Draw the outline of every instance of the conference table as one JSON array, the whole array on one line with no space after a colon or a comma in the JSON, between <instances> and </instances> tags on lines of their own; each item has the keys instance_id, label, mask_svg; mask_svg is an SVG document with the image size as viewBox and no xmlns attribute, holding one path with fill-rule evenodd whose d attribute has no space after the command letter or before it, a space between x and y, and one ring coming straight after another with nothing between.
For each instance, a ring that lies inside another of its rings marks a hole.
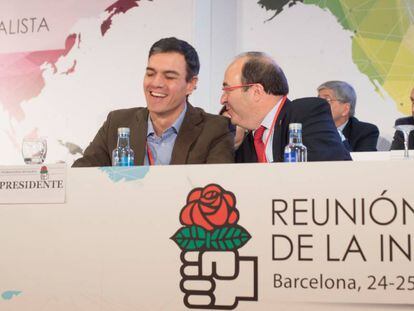
<instances>
[{"instance_id":1,"label":"conference table","mask_svg":"<svg viewBox=\"0 0 414 311\"><path fill-rule=\"evenodd\" d=\"M388 161L401 160L405 160L404 155L404 151L402 150L394 150L390 151L386 151L366 152L352 152L351 155L353 161ZM414 160L414 150L409 150L409 156L407 160Z\"/></svg>"},{"instance_id":2,"label":"conference table","mask_svg":"<svg viewBox=\"0 0 414 311\"><path fill-rule=\"evenodd\" d=\"M54 181L54 169L65 170L62 203L45 203L49 195L45 192L38 203L0 203L0 310L54 311L59 310L198 310L403 310L414 309L414 193L413 188L414 160L395 159L388 153L353 155L355 161L257 164L185 165L142 167L69 168L63 165L46 164L49 174L48 179L42 179L45 184ZM14 191L23 200L24 190L0 187L0 197ZM31 167L38 172L31 177L40 180L41 165ZM8 168L0 165L0 172Z\"/></svg>"}]
</instances>

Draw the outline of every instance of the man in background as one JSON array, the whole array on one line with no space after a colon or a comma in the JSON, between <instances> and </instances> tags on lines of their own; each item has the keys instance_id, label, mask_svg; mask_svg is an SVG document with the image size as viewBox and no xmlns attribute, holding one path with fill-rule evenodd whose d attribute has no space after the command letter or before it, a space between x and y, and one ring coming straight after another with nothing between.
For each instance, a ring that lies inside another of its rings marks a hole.
<instances>
[{"instance_id":1,"label":"man in background","mask_svg":"<svg viewBox=\"0 0 414 311\"><path fill-rule=\"evenodd\" d=\"M317 89L319 97L325 99L331 107L332 115L337 129L341 137L343 142L349 151L353 152L366 151L377 151L377 145L379 134L378 126L368 123L359 121L354 115L355 114L356 100L356 93L352 86L345 82L341 81L329 81L320 85Z\"/></svg>"},{"instance_id":2,"label":"man in background","mask_svg":"<svg viewBox=\"0 0 414 311\"><path fill-rule=\"evenodd\" d=\"M135 108L118 110L110 112L105 122L98 132L94 139L86 149L83 157L75 161L73 166L111 166L111 153L117 146L117 128L122 127L130 128L130 144L135 153L134 165L196 164L209 163L229 163L234 161L233 138L229 130L227 118L206 113L202 109L193 107L188 101L188 97L196 87L200 65L198 55L195 49L185 41L174 38L165 38L154 43L150 50L143 85L147 106L146 108Z\"/></svg>"},{"instance_id":3,"label":"man in background","mask_svg":"<svg viewBox=\"0 0 414 311\"><path fill-rule=\"evenodd\" d=\"M244 140L236 152L236 162L242 163L251 162L283 162L284 148L288 143L289 123L302 123L303 144L308 148L308 161L347 160L351 160L350 155L343 145L333 122L329 106L326 101L318 98L307 98L291 101L286 98L289 90L287 80L281 68L268 56L261 52L248 52L240 55L230 64L225 73L223 84L221 102L225 106L233 124L243 127L249 131Z\"/></svg>"},{"instance_id":4,"label":"man in background","mask_svg":"<svg viewBox=\"0 0 414 311\"><path fill-rule=\"evenodd\" d=\"M395 125L414 125L414 87L411 91L411 94L410 99L412 103L412 116L397 119L395 122ZM402 132L397 130L394 134L393 140L391 146L391 150L400 150L404 149L404 137ZM414 131L411 131L409 137L408 145L409 149L414 149Z\"/></svg>"}]
</instances>

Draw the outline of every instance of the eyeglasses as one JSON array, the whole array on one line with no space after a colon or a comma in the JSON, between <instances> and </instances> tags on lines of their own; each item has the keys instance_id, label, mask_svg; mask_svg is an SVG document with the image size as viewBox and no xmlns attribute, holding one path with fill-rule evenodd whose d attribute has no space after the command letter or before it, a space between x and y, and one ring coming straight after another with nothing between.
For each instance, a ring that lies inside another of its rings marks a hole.
<instances>
[{"instance_id":1,"label":"eyeglasses","mask_svg":"<svg viewBox=\"0 0 414 311\"><path fill-rule=\"evenodd\" d=\"M340 102L341 102L341 101L337 99L333 99L328 97L324 98L325 97L319 97L325 100L330 104L332 103L330 102L336 102L334 101Z\"/></svg>"},{"instance_id":2,"label":"eyeglasses","mask_svg":"<svg viewBox=\"0 0 414 311\"><path fill-rule=\"evenodd\" d=\"M248 87L250 87L256 84L257 83L251 83L249 84L244 84L232 86L226 86L222 87L222 91L225 92L229 92L239 88Z\"/></svg>"}]
</instances>

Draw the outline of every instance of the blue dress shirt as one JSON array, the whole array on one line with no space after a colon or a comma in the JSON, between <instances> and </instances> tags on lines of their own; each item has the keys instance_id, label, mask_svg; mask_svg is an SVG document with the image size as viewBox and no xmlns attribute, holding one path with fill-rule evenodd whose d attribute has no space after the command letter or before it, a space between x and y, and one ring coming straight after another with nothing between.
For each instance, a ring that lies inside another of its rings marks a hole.
<instances>
[{"instance_id":1,"label":"blue dress shirt","mask_svg":"<svg viewBox=\"0 0 414 311\"><path fill-rule=\"evenodd\" d=\"M150 116L148 118L147 143L147 147L149 147L154 161L154 165L166 165L170 164L173 149L177 136L185 115L187 108L187 103L184 109L176 120L171 127L164 131L160 137L156 135ZM149 165L148 152L146 154L144 161L144 165Z\"/></svg>"}]
</instances>

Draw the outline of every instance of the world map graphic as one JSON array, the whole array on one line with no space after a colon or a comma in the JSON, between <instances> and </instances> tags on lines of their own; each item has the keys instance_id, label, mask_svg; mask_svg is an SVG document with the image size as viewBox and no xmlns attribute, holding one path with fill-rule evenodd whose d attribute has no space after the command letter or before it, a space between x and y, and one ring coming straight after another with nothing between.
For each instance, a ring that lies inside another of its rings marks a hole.
<instances>
[{"instance_id":1,"label":"world map graphic","mask_svg":"<svg viewBox=\"0 0 414 311\"><path fill-rule=\"evenodd\" d=\"M71 74L75 72L76 68L76 59L71 67L59 72L56 63L59 58L65 56L74 48L79 48L81 43L81 34L68 34L65 40L65 48L56 50L30 52L24 53L13 53L4 55L0 55L0 101L5 109L14 117L19 120L24 119L24 114L20 106L22 101L35 97L42 91L44 84L41 65L46 63L51 65L55 74ZM124 14L131 9L138 6L139 0L118 0L104 11L110 15L102 22L101 29L103 37L112 25L112 19L117 15Z\"/></svg>"},{"instance_id":2,"label":"world map graphic","mask_svg":"<svg viewBox=\"0 0 414 311\"><path fill-rule=\"evenodd\" d=\"M408 95L414 84L414 1L395 0L391 1L321 0L287 0L283 1L269 0L261 0L256 2L257 7L270 13L269 18L263 22L270 26L284 13L291 10L299 5L318 8L331 14L343 30L351 32L352 60L361 74L367 77L379 94L379 88L387 92L400 114L409 115L411 111L411 103ZM60 125L64 128L81 123L76 120L76 111L70 117L64 112L56 118L48 118L47 114L39 115L26 125L22 126L33 114L33 105L42 96L46 97L45 90L54 86L49 82L56 78L61 83L65 83L64 77L74 77L86 70L81 58L93 52L88 45L88 35L74 27L75 31L61 34L61 49L6 53L0 53L0 143L13 151L2 155L6 164L9 159L18 157L22 136L40 136L43 119L54 126ZM143 4L158 2L149 0L107 0L103 2L93 1L89 3L91 8L85 18L100 20L95 29L102 40L106 40L115 25L122 24L134 10L141 10ZM49 142L60 146L69 154L79 157L92 137L92 129L86 137L78 138L80 134L75 131L69 135L61 135L58 130ZM6 21L0 20L0 38L5 37L13 30ZM77 101L80 96L72 98L75 90L70 93L66 89L62 94L62 103ZM119 90L119 95L124 94L117 107L124 107L124 99L134 97L130 91ZM99 113L91 108L84 113L96 117ZM158 21L152 26L151 32L158 31L162 34L162 29L156 29ZM133 58L136 52L132 51L121 54ZM142 45L136 42L132 49L142 49ZM49 103L55 110L59 115L59 106ZM96 72L96 82L104 77ZM72 25L79 23L80 19L73 18ZM131 75L137 75L138 70L133 71L131 66ZM99 91L103 93L110 90L104 87ZM95 134L99 124L93 124ZM122 37L118 37L116 43L122 42ZM52 129L48 128L42 131L50 133ZM105 64L110 71L111 62ZM104 115L100 115L100 122L103 122ZM143 27L150 27L147 23L143 22ZM131 101L130 106L138 105ZM112 57L108 54L102 57ZM66 88L70 90L68 82ZM106 6L101 9L104 2Z\"/></svg>"},{"instance_id":3,"label":"world map graphic","mask_svg":"<svg viewBox=\"0 0 414 311\"><path fill-rule=\"evenodd\" d=\"M55 64L61 57L65 57L72 49L81 47L82 40L81 33L71 33L66 36L65 43L63 49L6 54L0 54L0 103L5 111L7 111L10 117L18 121L22 121L25 117L25 113L21 106L22 102L32 99L39 95L45 86L45 82L43 77L44 65L50 65L53 69L53 74L63 74L67 75L75 73L78 60L74 59L70 67L59 70ZM120 14L124 14L131 9L138 6L139 0L118 0L108 7L105 11L108 15L101 24L101 28L102 38L110 30L113 18ZM71 144L67 145L69 153L79 149L77 145ZM28 136L37 136L37 130L35 127L32 133L27 133ZM13 131L8 132L10 140L14 140ZM0 27L0 34L3 28L3 34L7 34L7 29ZM18 141L14 141L17 148ZM10 26L9 33L13 30Z\"/></svg>"},{"instance_id":4,"label":"world map graphic","mask_svg":"<svg viewBox=\"0 0 414 311\"><path fill-rule=\"evenodd\" d=\"M275 12L271 19L276 17L285 9L291 8L298 3L317 6L328 11L335 16L339 24L345 29L353 32L352 41L352 57L360 72L366 75L375 86L377 81L391 96L401 112L408 115L411 111L411 103L408 96L414 85L414 1L378 1L374 0L368 1L342 0L287 0L283 1L269 0L259 0L259 5L266 10Z\"/></svg>"}]
</instances>

